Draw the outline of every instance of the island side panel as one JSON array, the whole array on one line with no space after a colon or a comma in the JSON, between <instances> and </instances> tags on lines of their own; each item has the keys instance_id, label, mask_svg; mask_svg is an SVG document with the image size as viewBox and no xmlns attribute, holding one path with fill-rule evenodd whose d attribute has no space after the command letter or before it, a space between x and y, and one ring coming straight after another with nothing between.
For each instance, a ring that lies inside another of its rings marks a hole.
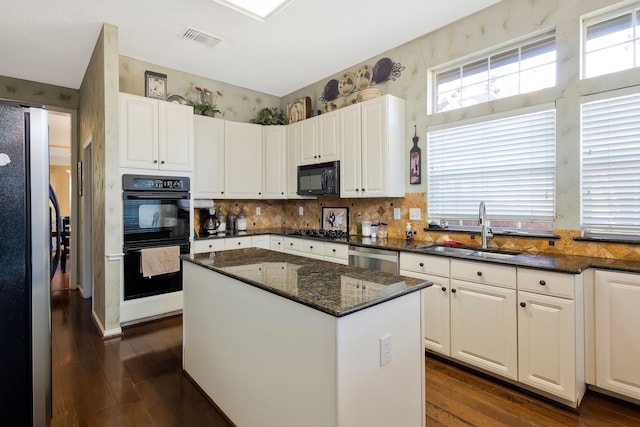
<instances>
[{"instance_id":1,"label":"island side panel","mask_svg":"<svg viewBox=\"0 0 640 427\"><path fill-rule=\"evenodd\" d=\"M260 289L191 263L184 263L184 307L183 311L184 345L183 368L236 425L246 427L316 426L321 427L336 426L336 356L335 318Z\"/></svg>"},{"instance_id":2,"label":"island side panel","mask_svg":"<svg viewBox=\"0 0 640 427\"><path fill-rule=\"evenodd\" d=\"M424 347L421 328L421 311L422 299L421 290L338 319L338 423L340 427L355 426L380 427L395 426L416 427L425 426L424 375ZM381 356L380 339L391 335L391 361L381 367Z\"/></svg>"}]
</instances>

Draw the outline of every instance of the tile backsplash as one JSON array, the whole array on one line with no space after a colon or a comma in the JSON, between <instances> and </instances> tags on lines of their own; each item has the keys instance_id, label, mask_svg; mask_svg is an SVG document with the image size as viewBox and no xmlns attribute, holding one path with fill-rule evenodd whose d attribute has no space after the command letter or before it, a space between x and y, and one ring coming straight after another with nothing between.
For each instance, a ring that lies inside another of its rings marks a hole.
<instances>
[{"instance_id":1,"label":"tile backsplash","mask_svg":"<svg viewBox=\"0 0 640 427\"><path fill-rule=\"evenodd\" d=\"M317 199L305 200L215 200L215 208L226 214L230 211L237 214L242 208L247 216L248 230L285 227L294 229L321 228L321 207L345 207L349 209L349 224L350 234L355 234L357 216L361 211L363 220L388 223L388 238L405 238L406 223L410 223L415 233L414 240L426 242L425 244L442 242L445 236L472 246L479 245L478 236L468 233L436 231L432 232L422 230L427 226L426 211L426 192L407 193L404 198L383 198L343 199L336 197L322 197ZM554 234L560 238L552 239L497 235L487 243L489 247L495 249L553 253L633 260L640 260L640 245L578 241L572 239L581 235L580 230L563 230L555 229ZM420 220L409 220L410 208L420 209ZM199 231L199 212L196 208L195 220L195 229ZM394 208L400 208L400 220L393 219ZM261 215L256 214L256 209L260 207ZM299 216L301 206L304 214Z\"/></svg>"}]
</instances>

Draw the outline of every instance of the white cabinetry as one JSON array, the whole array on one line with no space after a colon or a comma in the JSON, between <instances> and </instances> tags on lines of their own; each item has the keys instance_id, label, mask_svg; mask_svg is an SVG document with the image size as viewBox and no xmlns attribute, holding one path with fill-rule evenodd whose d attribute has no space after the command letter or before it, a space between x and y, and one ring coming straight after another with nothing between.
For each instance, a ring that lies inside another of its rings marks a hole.
<instances>
[{"instance_id":1,"label":"white cabinetry","mask_svg":"<svg viewBox=\"0 0 640 427\"><path fill-rule=\"evenodd\" d=\"M431 281L434 285L423 290L423 332L425 348L447 356L451 356L450 343L450 304L449 300L450 290L449 267L449 258L443 257L422 255L400 252L400 275Z\"/></svg>"},{"instance_id":2,"label":"white cabinetry","mask_svg":"<svg viewBox=\"0 0 640 427\"><path fill-rule=\"evenodd\" d=\"M516 288L516 268L487 263L457 260L451 260L451 357L517 381L518 370L517 347Z\"/></svg>"},{"instance_id":3,"label":"white cabinetry","mask_svg":"<svg viewBox=\"0 0 640 427\"><path fill-rule=\"evenodd\" d=\"M262 126L255 124L225 121L225 198L238 199L262 199L263 163L263 145Z\"/></svg>"},{"instance_id":4,"label":"white cabinetry","mask_svg":"<svg viewBox=\"0 0 640 427\"><path fill-rule=\"evenodd\" d=\"M324 259L323 252L323 242L307 239L303 239L291 237L284 237L284 252L296 255L303 256L310 258L322 260Z\"/></svg>"},{"instance_id":5,"label":"white cabinetry","mask_svg":"<svg viewBox=\"0 0 640 427\"><path fill-rule=\"evenodd\" d=\"M178 171L193 171L193 111L191 107L128 94L120 93L120 167Z\"/></svg>"},{"instance_id":6,"label":"white cabinetry","mask_svg":"<svg viewBox=\"0 0 640 427\"><path fill-rule=\"evenodd\" d=\"M224 240L225 250L238 249L250 248L253 244L251 236L242 236L244 237L239 237L225 238Z\"/></svg>"},{"instance_id":7,"label":"white cabinetry","mask_svg":"<svg viewBox=\"0 0 640 427\"><path fill-rule=\"evenodd\" d=\"M640 401L640 328L640 275L627 273L596 270L595 275L595 332L596 386Z\"/></svg>"},{"instance_id":8,"label":"white cabinetry","mask_svg":"<svg viewBox=\"0 0 640 427\"><path fill-rule=\"evenodd\" d=\"M299 154L298 161L299 165L319 163L339 160L340 155L339 144L339 116L336 111L307 119L299 122L300 126Z\"/></svg>"},{"instance_id":9,"label":"white cabinetry","mask_svg":"<svg viewBox=\"0 0 640 427\"><path fill-rule=\"evenodd\" d=\"M405 115L404 100L388 95L380 97L338 110L340 127L339 131L341 152L341 197L403 197L405 193L405 144L404 137Z\"/></svg>"},{"instance_id":10,"label":"white cabinetry","mask_svg":"<svg viewBox=\"0 0 640 427\"><path fill-rule=\"evenodd\" d=\"M287 159L286 126L263 126L262 130L263 134L263 157L262 198L271 199L285 199L287 196Z\"/></svg>"},{"instance_id":11,"label":"white cabinetry","mask_svg":"<svg viewBox=\"0 0 640 427\"><path fill-rule=\"evenodd\" d=\"M256 248L269 249L270 249L270 236L268 235L255 235L257 236L252 236L252 247Z\"/></svg>"},{"instance_id":12,"label":"white cabinetry","mask_svg":"<svg viewBox=\"0 0 640 427\"><path fill-rule=\"evenodd\" d=\"M585 391L584 370L584 331L581 275L574 275L527 269L518 267L518 343L519 381L543 391L575 403L580 401Z\"/></svg>"},{"instance_id":13,"label":"white cabinetry","mask_svg":"<svg viewBox=\"0 0 640 427\"><path fill-rule=\"evenodd\" d=\"M194 144L195 148L194 173L194 177L192 185L193 195L193 199L219 199L224 197L224 168L225 120L203 116L194 116Z\"/></svg>"},{"instance_id":14,"label":"white cabinetry","mask_svg":"<svg viewBox=\"0 0 640 427\"><path fill-rule=\"evenodd\" d=\"M193 245L195 254L202 253L213 252L223 250L225 249L225 243L223 239L210 239L206 240L196 240Z\"/></svg>"},{"instance_id":15,"label":"white cabinetry","mask_svg":"<svg viewBox=\"0 0 640 427\"><path fill-rule=\"evenodd\" d=\"M323 242L323 250L324 260L345 265L348 265L348 245L339 243L335 243Z\"/></svg>"},{"instance_id":16,"label":"white cabinetry","mask_svg":"<svg viewBox=\"0 0 640 427\"><path fill-rule=\"evenodd\" d=\"M284 237L282 236L271 235L270 238L270 249L274 251L282 252L283 251L284 243Z\"/></svg>"}]
</instances>

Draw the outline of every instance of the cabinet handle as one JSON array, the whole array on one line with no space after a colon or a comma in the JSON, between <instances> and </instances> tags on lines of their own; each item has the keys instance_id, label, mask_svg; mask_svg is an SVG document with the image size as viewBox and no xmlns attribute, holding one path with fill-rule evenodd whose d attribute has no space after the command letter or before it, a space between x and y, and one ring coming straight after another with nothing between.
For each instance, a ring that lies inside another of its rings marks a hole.
<instances>
[{"instance_id":1,"label":"cabinet handle","mask_svg":"<svg viewBox=\"0 0 640 427\"><path fill-rule=\"evenodd\" d=\"M156 164L159 162L156 160L154 160L153 163Z\"/></svg>"},{"instance_id":2,"label":"cabinet handle","mask_svg":"<svg viewBox=\"0 0 640 427\"><path fill-rule=\"evenodd\" d=\"M365 192L365 189L363 188L360 190L363 192Z\"/></svg>"},{"instance_id":3,"label":"cabinet handle","mask_svg":"<svg viewBox=\"0 0 640 427\"><path fill-rule=\"evenodd\" d=\"M221 191L221 194L224 194L224 191Z\"/></svg>"},{"instance_id":4,"label":"cabinet handle","mask_svg":"<svg viewBox=\"0 0 640 427\"><path fill-rule=\"evenodd\" d=\"M524 308L525 306L526 308L526 303L525 302L521 302L520 305L520 306Z\"/></svg>"},{"instance_id":5,"label":"cabinet handle","mask_svg":"<svg viewBox=\"0 0 640 427\"><path fill-rule=\"evenodd\" d=\"M311 244L310 249L313 249L313 246Z\"/></svg>"},{"instance_id":6,"label":"cabinet handle","mask_svg":"<svg viewBox=\"0 0 640 427\"><path fill-rule=\"evenodd\" d=\"M419 265L420 267L424 267L424 263L422 262L420 262Z\"/></svg>"},{"instance_id":7,"label":"cabinet handle","mask_svg":"<svg viewBox=\"0 0 640 427\"><path fill-rule=\"evenodd\" d=\"M441 289L443 292L446 292L446 287L443 286Z\"/></svg>"},{"instance_id":8,"label":"cabinet handle","mask_svg":"<svg viewBox=\"0 0 640 427\"><path fill-rule=\"evenodd\" d=\"M239 245L240 245L243 243L241 242L236 243Z\"/></svg>"},{"instance_id":9,"label":"cabinet handle","mask_svg":"<svg viewBox=\"0 0 640 427\"><path fill-rule=\"evenodd\" d=\"M332 249L333 253L337 252L336 251L336 249Z\"/></svg>"},{"instance_id":10,"label":"cabinet handle","mask_svg":"<svg viewBox=\"0 0 640 427\"><path fill-rule=\"evenodd\" d=\"M480 271L478 271L477 274L477 276L481 276L484 274Z\"/></svg>"},{"instance_id":11,"label":"cabinet handle","mask_svg":"<svg viewBox=\"0 0 640 427\"><path fill-rule=\"evenodd\" d=\"M359 189L356 188L355 191L358 192L359 192Z\"/></svg>"},{"instance_id":12,"label":"cabinet handle","mask_svg":"<svg viewBox=\"0 0 640 427\"><path fill-rule=\"evenodd\" d=\"M277 242L278 245L281 245L281 242Z\"/></svg>"},{"instance_id":13,"label":"cabinet handle","mask_svg":"<svg viewBox=\"0 0 640 427\"><path fill-rule=\"evenodd\" d=\"M164 164L165 164L165 161L164 160L159 163Z\"/></svg>"},{"instance_id":14,"label":"cabinet handle","mask_svg":"<svg viewBox=\"0 0 640 427\"><path fill-rule=\"evenodd\" d=\"M261 195L263 193L259 192L258 195Z\"/></svg>"},{"instance_id":15,"label":"cabinet handle","mask_svg":"<svg viewBox=\"0 0 640 427\"><path fill-rule=\"evenodd\" d=\"M452 294L453 293L456 293L457 292L455 288L451 289Z\"/></svg>"},{"instance_id":16,"label":"cabinet handle","mask_svg":"<svg viewBox=\"0 0 640 427\"><path fill-rule=\"evenodd\" d=\"M290 243L290 246L293 246L293 243Z\"/></svg>"},{"instance_id":17,"label":"cabinet handle","mask_svg":"<svg viewBox=\"0 0 640 427\"><path fill-rule=\"evenodd\" d=\"M540 280L539 283L541 286L545 286L546 285L546 281L544 280Z\"/></svg>"},{"instance_id":18,"label":"cabinet handle","mask_svg":"<svg viewBox=\"0 0 640 427\"><path fill-rule=\"evenodd\" d=\"M314 155L314 159L315 159L319 156L316 155Z\"/></svg>"}]
</instances>

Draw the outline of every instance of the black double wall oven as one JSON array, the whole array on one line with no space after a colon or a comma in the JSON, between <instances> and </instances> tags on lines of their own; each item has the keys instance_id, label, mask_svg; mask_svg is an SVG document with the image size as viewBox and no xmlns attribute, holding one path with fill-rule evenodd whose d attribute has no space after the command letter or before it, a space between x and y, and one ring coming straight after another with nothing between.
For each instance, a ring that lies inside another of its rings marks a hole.
<instances>
[{"instance_id":1,"label":"black double wall oven","mask_svg":"<svg viewBox=\"0 0 640 427\"><path fill-rule=\"evenodd\" d=\"M124 238L123 242L124 264L124 301L182 290L182 261L180 261L180 271L146 277L142 273L142 251L150 248L179 247L179 254L188 254L190 250L190 181L188 177L167 177L123 174L123 224Z\"/></svg>"}]
</instances>

